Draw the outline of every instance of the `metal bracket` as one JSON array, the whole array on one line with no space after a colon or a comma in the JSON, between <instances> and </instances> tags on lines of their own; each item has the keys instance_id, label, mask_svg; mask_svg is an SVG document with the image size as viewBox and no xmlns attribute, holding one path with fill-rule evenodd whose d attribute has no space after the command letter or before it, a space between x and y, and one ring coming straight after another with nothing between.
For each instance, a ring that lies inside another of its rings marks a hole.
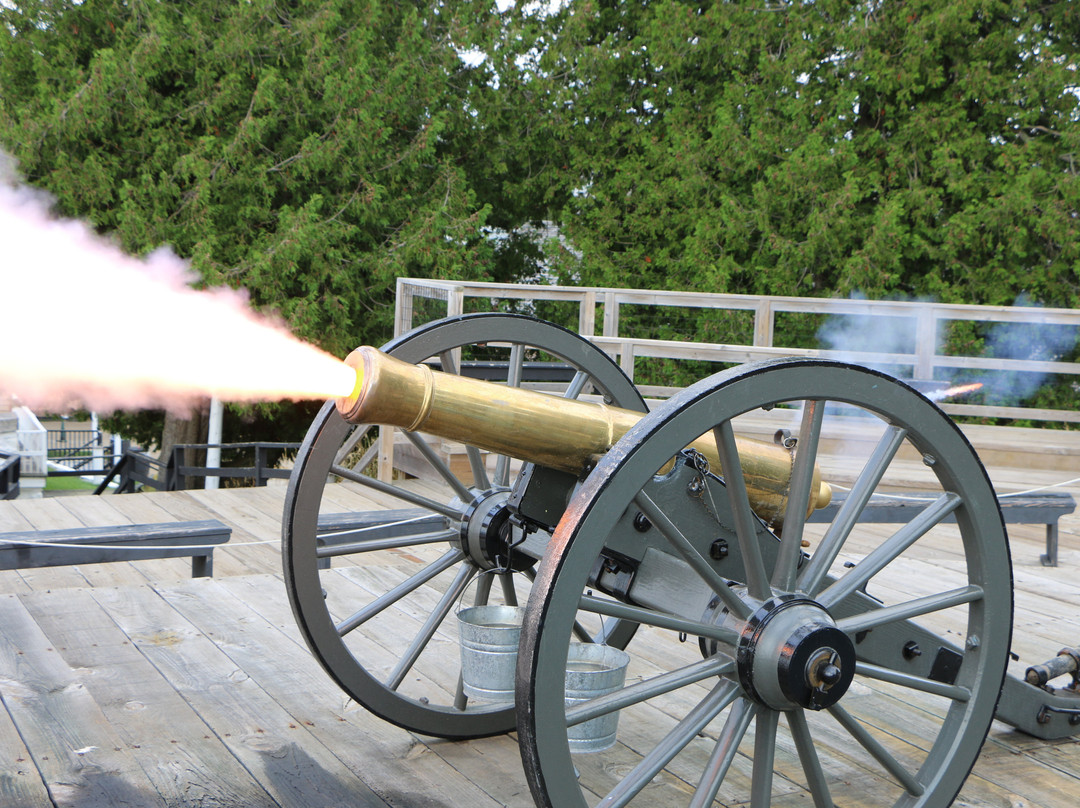
<instances>
[{"instance_id":1,"label":"metal bracket","mask_svg":"<svg viewBox=\"0 0 1080 808\"><path fill-rule=\"evenodd\" d=\"M625 602L630 603L629 593L640 562L628 556L605 547L589 575L588 585L602 592Z\"/></svg>"}]
</instances>

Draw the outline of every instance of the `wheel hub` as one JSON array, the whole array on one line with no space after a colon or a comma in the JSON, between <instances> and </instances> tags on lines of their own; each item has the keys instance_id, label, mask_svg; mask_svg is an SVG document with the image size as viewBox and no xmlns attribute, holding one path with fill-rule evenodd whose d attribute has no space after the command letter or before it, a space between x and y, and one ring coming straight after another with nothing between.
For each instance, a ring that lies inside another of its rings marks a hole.
<instances>
[{"instance_id":1,"label":"wheel hub","mask_svg":"<svg viewBox=\"0 0 1080 808\"><path fill-rule=\"evenodd\" d=\"M514 527L510 520L511 513L506 504L509 494L509 488L494 488L478 493L465 509L461 518L460 531L461 550L481 569L499 569L520 572L533 565L535 560L519 552L512 552L515 543Z\"/></svg>"},{"instance_id":2,"label":"wheel hub","mask_svg":"<svg viewBox=\"0 0 1080 808\"><path fill-rule=\"evenodd\" d=\"M739 679L747 695L757 702L773 709L788 710L800 707L819 711L835 704L847 691L855 673L855 653L852 641L838 628L826 609L811 600L794 595L784 595L768 601L747 621L736 649Z\"/></svg>"}]
</instances>

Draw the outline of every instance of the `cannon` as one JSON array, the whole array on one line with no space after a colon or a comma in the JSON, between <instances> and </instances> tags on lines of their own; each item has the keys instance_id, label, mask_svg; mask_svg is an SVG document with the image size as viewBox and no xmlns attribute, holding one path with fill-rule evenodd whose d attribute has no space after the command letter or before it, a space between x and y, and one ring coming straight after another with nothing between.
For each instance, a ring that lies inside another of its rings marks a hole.
<instances>
[{"instance_id":1,"label":"cannon","mask_svg":"<svg viewBox=\"0 0 1080 808\"><path fill-rule=\"evenodd\" d=\"M407 730L453 740L517 731L526 776L537 806L580 806L779 804L906 806L949 806L964 783L995 717L1042 738L1067 737L1080 725L1076 652L1070 649L1019 677L1009 676L1013 589L1008 541L995 494L977 455L950 418L912 387L877 371L833 361L784 359L721 370L649 410L643 397L614 361L587 340L556 325L519 315L487 314L450 317L349 356L358 380L352 395L325 404L305 438L290 478L283 521L283 574L297 624L314 656L348 696L379 716ZM368 468L381 449L369 426L396 425L439 482L377 478ZM896 474L930 503L899 529L868 529L858 517L873 497L889 494ZM337 480L370 490L373 501L398 505L377 520L328 523ZM475 648L465 634L467 614L491 614L490 636L506 630L517 640ZM831 498L832 489L847 489L831 523L807 518ZM511 684L488 688L476 679L478 654L482 676L510 668ZM504 373L501 385L469 378L478 365ZM461 462L443 452L445 441L463 446ZM1071 674L1071 685L1055 691L1051 678Z\"/></svg>"}]
</instances>

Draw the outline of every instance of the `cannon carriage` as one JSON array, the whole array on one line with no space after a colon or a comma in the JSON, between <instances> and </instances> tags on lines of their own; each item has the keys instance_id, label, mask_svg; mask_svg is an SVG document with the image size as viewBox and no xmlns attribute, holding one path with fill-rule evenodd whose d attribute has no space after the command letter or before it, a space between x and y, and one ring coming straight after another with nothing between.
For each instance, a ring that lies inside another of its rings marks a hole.
<instances>
[{"instance_id":1,"label":"cannon carriage","mask_svg":"<svg viewBox=\"0 0 1080 808\"><path fill-rule=\"evenodd\" d=\"M1075 671L1075 653L1031 670L1031 683L1008 676L1012 591L1008 541L993 489L974 451L947 416L908 385L875 371L831 361L782 360L732 369L700 381L649 411L641 394L607 355L574 333L529 317L496 314L450 317L349 357L359 376L354 396L324 405L300 451L287 494L283 533L286 586L299 627L317 660L351 698L390 722L419 733L457 740L516 730L531 791L538 806L706 805L842 805L947 806L972 768L994 715L1043 738L1072 735L1080 705L1069 690L1051 691L1049 678ZM369 474L368 424L396 424L450 492L443 496L407 480L382 481ZM393 522L339 530L320 529L319 513L338 478L390 494L403 505ZM460 647L464 613L490 605L520 638L515 648L481 648L481 674L512 665L512 685L486 688ZM908 524L886 531L864 529L859 515L901 466L930 502ZM852 477L831 523L807 519L830 498L830 473ZM467 361L495 356L507 373L500 386L467 378ZM526 389L533 362L560 369L561 381L544 381L544 393ZM467 469L462 473L437 450L442 438L464 444ZM741 436L745 424L762 433L764 442ZM607 684L589 691L593 671Z\"/></svg>"}]
</instances>

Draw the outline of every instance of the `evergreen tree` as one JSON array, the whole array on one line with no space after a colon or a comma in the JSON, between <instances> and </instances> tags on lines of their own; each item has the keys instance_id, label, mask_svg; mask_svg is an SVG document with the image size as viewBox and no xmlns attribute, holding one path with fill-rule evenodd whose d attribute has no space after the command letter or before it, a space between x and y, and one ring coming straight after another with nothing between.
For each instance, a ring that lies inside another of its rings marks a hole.
<instances>
[{"instance_id":1,"label":"evergreen tree","mask_svg":"<svg viewBox=\"0 0 1080 808\"><path fill-rule=\"evenodd\" d=\"M27 181L54 194L60 214L87 219L136 255L167 245L190 262L204 284L245 288L254 306L282 316L294 333L341 357L359 343L379 344L390 337L395 283L398 276L491 279L491 248L481 231L488 209L475 195L463 167L469 119L464 100L468 76L439 8L430 4L373 0L254 0L242 3L132 0L20 0L0 5L0 147L16 156ZM298 438L312 408L248 408L226 428L232 440ZM185 329L212 328L214 324L163 322L161 312L127 312L134 317L156 318L137 338L183 339ZM162 445L206 439L195 423L169 425ZM145 440L157 429L144 417L113 420L112 427ZM281 419L294 411L292 427Z\"/></svg>"},{"instance_id":2,"label":"evergreen tree","mask_svg":"<svg viewBox=\"0 0 1080 808\"><path fill-rule=\"evenodd\" d=\"M206 284L247 288L255 305L279 311L297 334L341 356L361 342L387 339L397 276L485 278L489 269L489 247L479 232L488 211L472 191L458 155L464 123L462 64L436 6L374 0L256 0L244 3L95 0L21 2L0 10L0 144L15 155L29 181L54 193L62 214L86 218L136 254L167 244L192 263Z\"/></svg>"},{"instance_id":3,"label":"evergreen tree","mask_svg":"<svg viewBox=\"0 0 1080 808\"><path fill-rule=\"evenodd\" d=\"M509 175L503 186L513 211L529 201L528 216L556 221L577 252L550 250L562 276L590 284L792 295L928 296L951 302L1010 304L1022 293L1047 306L1080 306L1080 241L1076 55L1080 50L1080 11L1071 3L1032 4L1007 0L716 3L584 1L550 14L534 4L506 14L483 45L491 78L481 115L489 158Z\"/></svg>"}]
</instances>

